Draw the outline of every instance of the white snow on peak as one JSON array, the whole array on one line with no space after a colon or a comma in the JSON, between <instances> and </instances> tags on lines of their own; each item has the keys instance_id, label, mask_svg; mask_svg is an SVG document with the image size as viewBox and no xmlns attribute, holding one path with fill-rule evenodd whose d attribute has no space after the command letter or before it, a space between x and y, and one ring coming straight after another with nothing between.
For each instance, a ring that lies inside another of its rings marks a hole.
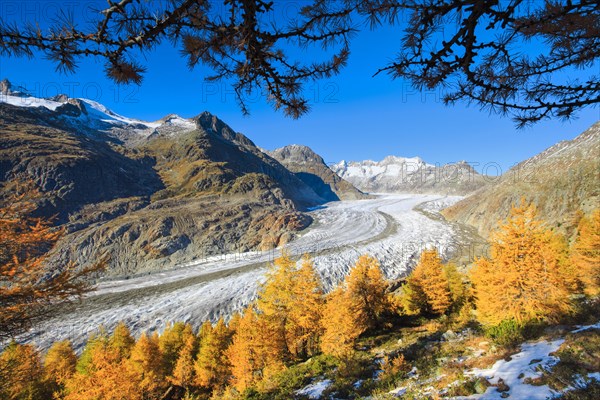
<instances>
[{"instance_id":1,"label":"white snow on peak","mask_svg":"<svg viewBox=\"0 0 600 400\"><path fill-rule=\"evenodd\" d=\"M164 125L173 126L193 129L197 126L196 125L192 120L181 117L176 114L172 114L162 120Z\"/></svg>"},{"instance_id":2,"label":"white snow on peak","mask_svg":"<svg viewBox=\"0 0 600 400\"><path fill-rule=\"evenodd\" d=\"M389 165L390 164L412 164L416 165L429 167L433 167L433 165L425 163L420 157L402 157L390 155L386 157L380 162L374 164L381 164L379 165L385 164Z\"/></svg>"},{"instance_id":3,"label":"white snow on peak","mask_svg":"<svg viewBox=\"0 0 600 400\"><path fill-rule=\"evenodd\" d=\"M93 120L119 125L143 125L149 128L155 128L161 125L161 122L150 122L124 117L112 111L100 103L86 98L77 98L85 105L88 115L81 114L77 119L88 122L93 122ZM54 112L59 107L67 103L50 99L35 97L26 93L16 92L12 92L9 94L0 94L0 103L7 103L18 107L33 108L43 107Z\"/></svg>"},{"instance_id":4,"label":"white snow on peak","mask_svg":"<svg viewBox=\"0 0 600 400\"><path fill-rule=\"evenodd\" d=\"M386 156L383 160L379 161L368 160L356 162L348 162L343 160L334 166L334 170L344 178L364 178L371 179L375 177L390 177L395 178L412 173L424 168L432 168L435 166L424 162L420 157L410 157Z\"/></svg>"},{"instance_id":5,"label":"white snow on peak","mask_svg":"<svg viewBox=\"0 0 600 400\"><path fill-rule=\"evenodd\" d=\"M64 103L59 102L47 99L39 98L27 95L20 95L0 94L0 103L5 103L13 105L19 107L44 107L53 111Z\"/></svg>"},{"instance_id":6,"label":"white snow on peak","mask_svg":"<svg viewBox=\"0 0 600 400\"><path fill-rule=\"evenodd\" d=\"M137 125L144 125L150 128L156 128L161 125L159 122L149 122L125 117L118 114L109 109L100 103L92 100L83 98L79 98L79 100L85 103L87 108L89 116L94 116L104 122L116 124Z\"/></svg>"}]
</instances>

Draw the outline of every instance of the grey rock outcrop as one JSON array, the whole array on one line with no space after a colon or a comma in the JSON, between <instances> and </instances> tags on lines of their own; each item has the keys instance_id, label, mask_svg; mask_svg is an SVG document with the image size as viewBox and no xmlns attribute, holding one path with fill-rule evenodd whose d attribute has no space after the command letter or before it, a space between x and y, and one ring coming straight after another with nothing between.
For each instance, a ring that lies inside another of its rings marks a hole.
<instances>
[{"instance_id":1,"label":"grey rock outcrop","mask_svg":"<svg viewBox=\"0 0 600 400\"><path fill-rule=\"evenodd\" d=\"M307 185L311 187L316 193L327 201L346 200L353 200L367 198L368 196L363 193L338 175L327 166L322 157L306 146L293 144L269 152L270 155L291 171Z\"/></svg>"}]
</instances>

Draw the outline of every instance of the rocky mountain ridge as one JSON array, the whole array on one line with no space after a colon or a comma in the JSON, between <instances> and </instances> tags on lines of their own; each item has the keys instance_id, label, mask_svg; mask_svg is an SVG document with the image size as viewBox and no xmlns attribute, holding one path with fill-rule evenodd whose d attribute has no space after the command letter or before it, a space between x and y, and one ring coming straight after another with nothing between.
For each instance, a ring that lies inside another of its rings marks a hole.
<instances>
[{"instance_id":1,"label":"rocky mountain ridge","mask_svg":"<svg viewBox=\"0 0 600 400\"><path fill-rule=\"evenodd\" d=\"M293 144L269 152L267 153L291 171L306 184L314 189L318 195L328 201L347 200L355 200L369 197L343 179L327 166L322 157L317 154L307 146Z\"/></svg>"},{"instance_id":2,"label":"rocky mountain ridge","mask_svg":"<svg viewBox=\"0 0 600 400\"><path fill-rule=\"evenodd\" d=\"M480 234L485 237L496 227L499 221L505 219L512 205L517 203L523 198L536 204L540 217L549 223L550 227L561 231L569 236L577 222L579 210L586 213L600 206L600 122L596 122L588 129L572 140L560 142L535 156L521 162L493 182L477 191L469 197L443 211L446 218L471 225L477 228Z\"/></svg>"},{"instance_id":3,"label":"rocky mountain ridge","mask_svg":"<svg viewBox=\"0 0 600 400\"><path fill-rule=\"evenodd\" d=\"M257 147L244 135L236 132L212 114L205 112L191 119L170 115L156 122L147 122L123 117L90 100L56 96L50 99L40 99L12 87L7 80L0 83L0 182L32 180L44 194L38 212L46 216L57 215L56 223L63 226L67 232L52 259L58 266L71 259L83 266L102 258L109 258L108 275L121 276L162 269L205 256L228 252L267 248L282 245L310 223L310 218L301 211L325 201L295 175ZM10 196L10 188L0 189L0 196Z\"/></svg>"}]
</instances>

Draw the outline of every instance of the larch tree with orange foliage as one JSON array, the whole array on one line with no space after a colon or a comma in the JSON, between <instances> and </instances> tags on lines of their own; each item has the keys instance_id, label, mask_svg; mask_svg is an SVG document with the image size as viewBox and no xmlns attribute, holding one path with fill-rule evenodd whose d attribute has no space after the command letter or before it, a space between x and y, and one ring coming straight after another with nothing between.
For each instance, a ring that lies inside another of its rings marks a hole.
<instances>
[{"instance_id":1,"label":"larch tree with orange foliage","mask_svg":"<svg viewBox=\"0 0 600 400\"><path fill-rule=\"evenodd\" d=\"M222 388L226 385L228 378L231 373L231 367L226 354L226 350L231 342L232 333L221 317L214 327L209 323L201 336L197 358L194 366L196 374L196 385L203 388L210 389L211 391Z\"/></svg>"},{"instance_id":2,"label":"larch tree with orange foliage","mask_svg":"<svg viewBox=\"0 0 600 400\"><path fill-rule=\"evenodd\" d=\"M149 335L143 332L132 349L130 357L126 361L128 373L133 376L133 381L136 382L137 390L143 398L152 398L156 397L166 389L166 379L163 360L159 345L158 334Z\"/></svg>"},{"instance_id":3,"label":"larch tree with orange foliage","mask_svg":"<svg viewBox=\"0 0 600 400\"><path fill-rule=\"evenodd\" d=\"M590 216L583 217L578 226L578 232L576 240L572 246L571 251L571 261L578 274L578 278L582 282L584 291L588 296L595 296L600 294L600 209L596 209Z\"/></svg>"},{"instance_id":4,"label":"larch tree with orange foliage","mask_svg":"<svg viewBox=\"0 0 600 400\"><path fill-rule=\"evenodd\" d=\"M262 314L258 313L253 304L247 307L238 323L237 330L233 336L232 343L225 352L231 365L232 379L231 383L237 390L242 391L251 386L266 381L271 377L284 369L289 356L282 344L280 327L268 319Z\"/></svg>"},{"instance_id":5,"label":"larch tree with orange foliage","mask_svg":"<svg viewBox=\"0 0 600 400\"><path fill-rule=\"evenodd\" d=\"M378 325L382 316L391 308L387 296L387 284L380 269L378 261L372 257L363 254L359 259L342 284L328 295L322 319L324 331L321 341L321 348L324 353L342 356L352 350L354 342L363 332Z\"/></svg>"},{"instance_id":6,"label":"larch tree with orange foliage","mask_svg":"<svg viewBox=\"0 0 600 400\"><path fill-rule=\"evenodd\" d=\"M64 400L85 400L90 399L119 400L123 399L134 400L143 400L144 391L140 389L140 378L127 366L127 360L122 358L120 352L110 346L108 338L103 334L87 342L84 361L80 356L77 367L77 372L66 382Z\"/></svg>"},{"instance_id":7,"label":"larch tree with orange foliage","mask_svg":"<svg viewBox=\"0 0 600 400\"><path fill-rule=\"evenodd\" d=\"M31 183L13 187L14 196L0 200L0 340L12 337L28 329L32 323L44 315L47 307L58 302L68 301L81 295L92 288L82 279L90 273L99 269L100 264L88 269L77 270L74 265L67 265L58 270L49 270L45 264L47 252L53 248L63 232L53 227L48 220L31 216L36 209L35 200L42 196Z\"/></svg>"},{"instance_id":8,"label":"larch tree with orange foliage","mask_svg":"<svg viewBox=\"0 0 600 400\"><path fill-rule=\"evenodd\" d=\"M284 252L281 257L275 259L271 268L267 274L267 279L260 289L256 303L257 315L261 321L271 333L270 341L275 346L279 347L279 351L286 359L290 354L290 346L287 339L294 339L289 337L290 314L290 310L294 301L294 285L296 266L296 261L291 259L288 254Z\"/></svg>"},{"instance_id":9,"label":"larch tree with orange foliage","mask_svg":"<svg viewBox=\"0 0 600 400\"><path fill-rule=\"evenodd\" d=\"M260 289L256 303L249 306L240 319L235 322L235 333L226 353L230 365L233 378L231 383L237 390L242 391L255 384L267 389L272 383L271 378L278 374L288 362L306 357L317 353L319 348L319 340L322 330L320 322L322 313L323 295L319 278L314 269L312 261L307 256L303 258L301 267L297 269L296 262L285 253L274 261L272 268L267 275L267 279Z\"/></svg>"},{"instance_id":10,"label":"larch tree with orange foliage","mask_svg":"<svg viewBox=\"0 0 600 400\"><path fill-rule=\"evenodd\" d=\"M55 342L49 349L44 359L44 378L46 385L53 392L59 393L63 391L66 383L74 374L76 370L77 357L71 344L68 340Z\"/></svg>"},{"instance_id":11,"label":"larch tree with orange foliage","mask_svg":"<svg viewBox=\"0 0 600 400\"><path fill-rule=\"evenodd\" d=\"M88 375L92 372L93 368L93 355L97 346L107 346L108 340L108 336L103 326L101 326L97 332L93 332L88 338L84 348L78 358L76 365L76 372L83 375Z\"/></svg>"},{"instance_id":12,"label":"larch tree with orange foliage","mask_svg":"<svg viewBox=\"0 0 600 400\"><path fill-rule=\"evenodd\" d=\"M410 276L410 281L412 293L410 295L414 297L411 304L415 304L415 308L420 308L419 312L442 315L449 309L452 304L452 297L449 280L447 274L437 250L433 249L429 249L422 252L418 263L415 267Z\"/></svg>"},{"instance_id":13,"label":"larch tree with orange foliage","mask_svg":"<svg viewBox=\"0 0 600 400\"><path fill-rule=\"evenodd\" d=\"M340 285L327 296L323 314L322 323L324 331L320 341L321 350L326 354L330 354L338 357L342 357L348 354L353 350L355 341L364 331L364 325L357 319L358 311L356 304L352 302L343 286Z\"/></svg>"},{"instance_id":14,"label":"larch tree with orange foliage","mask_svg":"<svg viewBox=\"0 0 600 400\"><path fill-rule=\"evenodd\" d=\"M128 327L121 321L114 329L112 334L109 339L109 345L112 349L116 350L119 354L120 359L126 359L130 357L131 351L134 346L136 342L131 333Z\"/></svg>"},{"instance_id":15,"label":"larch tree with orange foliage","mask_svg":"<svg viewBox=\"0 0 600 400\"><path fill-rule=\"evenodd\" d=\"M231 385L241 392L256 382L257 376L264 366L264 362L260 357L258 346L255 346L257 340L257 317L255 312L252 307L248 307L239 319L237 329L233 337L232 342L226 351L227 357L231 365L232 379Z\"/></svg>"},{"instance_id":16,"label":"larch tree with orange foliage","mask_svg":"<svg viewBox=\"0 0 600 400\"><path fill-rule=\"evenodd\" d=\"M570 310L569 293L565 269L562 260L564 242L558 239L554 233L545 228L537 218L535 206L522 200L519 205L514 205L506 222L491 234L491 257L476 260L471 276L474 287L478 318L484 324L494 325L506 320L513 320L520 324L533 320L553 319Z\"/></svg>"},{"instance_id":17,"label":"larch tree with orange foliage","mask_svg":"<svg viewBox=\"0 0 600 400\"><path fill-rule=\"evenodd\" d=\"M275 345L279 346L284 361L302 359L314 353L318 348L318 337L320 333L320 322L323 300L323 293L319 277L316 273L311 259L306 255L302 260L301 268L297 268L297 263L285 253L275 260L264 284L261 289L256 303L257 315L272 334L270 341Z\"/></svg>"},{"instance_id":18,"label":"larch tree with orange foliage","mask_svg":"<svg viewBox=\"0 0 600 400\"><path fill-rule=\"evenodd\" d=\"M427 307L427 299L422 288L421 283L410 274L409 274L404 285L403 285L400 293L392 298L395 306L400 314L411 316L421 314Z\"/></svg>"},{"instance_id":19,"label":"larch tree with orange foliage","mask_svg":"<svg viewBox=\"0 0 600 400\"><path fill-rule=\"evenodd\" d=\"M43 375L42 364L40 355L36 349L31 345L22 345L12 341L4 350L0 356L0 399L43 399L45 395L42 384Z\"/></svg>"},{"instance_id":20,"label":"larch tree with orange foliage","mask_svg":"<svg viewBox=\"0 0 600 400\"><path fill-rule=\"evenodd\" d=\"M185 342L185 338L194 334L191 325L180 322L175 322L167 327L159 337L158 342L162 356L164 372L167 376L171 375L179 356L179 353Z\"/></svg>"},{"instance_id":21,"label":"larch tree with orange foliage","mask_svg":"<svg viewBox=\"0 0 600 400\"><path fill-rule=\"evenodd\" d=\"M305 255L301 261L301 265L295 274L293 284L293 301L289 309L287 332L289 349L294 357L302 359L316 354L319 350L319 339L323 332L321 321L324 303L324 295L321 283L320 278L314 268L313 260L309 257Z\"/></svg>"},{"instance_id":22,"label":"larch tree with orange foliage","mask_svg":"<svg viewBox=\"0 0 600 400\"><path fill-rule=\"evenodd\" d=\"M345 280L345 284L348 295L354 307L357 311L357 318L363 326L364 330L377 326L385 312L389 311L389 303L387 293L387 288L388 284L383 276L378 260L373 257L366 255L361 255Z\"/></svg>"},{"instance_id":23,"label":"larch tree with orange foliage","mask_svg":"<svg viewBox=\"0 0 600 400\"><path fill-rule=\"evenodd\" d=\"M194 382L195 380L195 371L194 367L195 361L195 356L197 352L197 338L193 335L189 335L185 337L183 346L180 350L179 355L174 368L172 376L169 377L169 381L173 384L182 388L187 391Z\"/></svg>"}]
</instances>

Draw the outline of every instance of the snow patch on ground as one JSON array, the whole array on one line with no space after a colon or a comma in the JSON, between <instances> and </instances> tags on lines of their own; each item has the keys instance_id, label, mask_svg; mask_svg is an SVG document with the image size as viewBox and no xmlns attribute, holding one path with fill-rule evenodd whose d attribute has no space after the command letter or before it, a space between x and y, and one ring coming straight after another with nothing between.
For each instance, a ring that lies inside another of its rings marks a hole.
<instances>
[{"instance_id":1,"label":"snow patch on ground","mask_svg":"<svg viewBox=\"0 0 600 400\"><path fill-rule=\"evenodd\" d=\"M324 380L312 383L301 389L295 392L298 395L302 396L306 396L311 399L320 399L324 391L331 385L332 382L329 378Z\"/></svg>"},{"instance_id":2,"label":"snow patch on ground","mask_svg":"<svg viewBox=\"0 0 600 400\"><path fill-rule=\"evenodd\" d=\"M406 393L407 389L406 387L398 387L388 392L388 394L392 395L396 397L401 397Z\"/></svg>"},{"instance_id":3,"label":"snow patch on ground","mask_svg":"<svg viewBox=\"0 0 600 400\"><path fill-rule=\"evenodd\" d=\"M481 377L486 379L492 384L497 384L500 379L509 387L508 393L510 397L515 399L544 400L553 396L555 392L545 385L541 386L534 386L523 382L528 378L536 378L542 376L538 369L544 369L549 368L558 362L559 358L549 355L558 350L564 341L564 338L551 341L541 341L534 343L526 343L521 346L521 352L511 356L510 361L502 360L497 361L491 368L482 370L477 369L467 372L469 375ZM488 388L486 392L480 395L473 395L466 398L470 399L502 399L502 393L498 391L496 387L493 386Z\"/></svg>"},{"instance_id":4,"label":"snow patch on ground","mask_svg":"<svg viewBox=\"0 0 600 400\"><path fill-rule=\"evenodd\" d=\"M579 326L578 329L572 331L572 333L576 333L591 329L600 329L600 320L598 323L590 325L583 326Z\"/></svg>"}]
</instances>

